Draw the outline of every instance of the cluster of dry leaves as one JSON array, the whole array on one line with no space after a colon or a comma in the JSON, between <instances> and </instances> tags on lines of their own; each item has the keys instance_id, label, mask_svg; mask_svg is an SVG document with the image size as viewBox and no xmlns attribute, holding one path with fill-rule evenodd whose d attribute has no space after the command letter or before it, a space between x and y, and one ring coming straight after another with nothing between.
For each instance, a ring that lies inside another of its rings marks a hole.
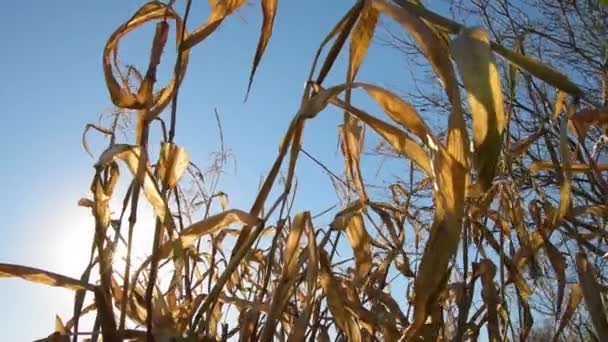
<instances>
[{"instance_id":1,"label":"cluster of dry leaves","mask_svg":"<svg viewBox=\"0 0 608 342\"><path fill-rule=\"evenodd\" d=\"M585 252L603 234L602 227L582 235L575 228L569 238L580 248L575 260L579 283L566 284L567 258L550 237L564 223L579 217L606 217L607 205L579 206L572 199L572 177L579 173L592 174L602 180L608 164L576 162L575 156L589 129L608 123L608 114L562 73L530 57L492 41L485 29L466 27L428 10L416 1L358 0L330 32L317 51L301 103L280 143L279 152L250 210L226 209L186 226L179 183L192 167L186 150L174 142L178 90L187 68L189 51L210 35L246 1L242 0L209 1L212 10L206 22L190 33L185 29L192 0L188 0L183 18L168 4L153 0L142 7L109 38L104 50L104 77L114 106L137 112L137 129L134 145L113 142L98 158L91 186L92 199L82 199L80 205L90 208L95 219L95 233L91 261L80 280L19 265L0 264L0 277L14 277L75 290L75 314L65 325L59 318L49 341L78 340L80 316L93 312L97 315L90 340L213 341L239 336L241 340L329 340L331 335L353 341L476 340L483 327L492 342L515 337L526 340L534 321L528 302L533 289L526 272L541 254L547 257L555 271L558 309L561 314L556 341L583 299L599 340L608 340L608 323L600 294L604 290ZM523 202L514 186L499 180L546 131L546 127L507 149L503 148L504 132L510 121L495 55L510 63L510 73L531 75L558 89L553 124L561 135L559 154L550 161L536 161L526 166L531 174L551 170L562 180L557 208L548 201ZM410 34L432 67L451 103L445 139L433 131L413 106L386 88L355 81L380 18L394 21ZM344 109L344 121L340 128L341 150L345 160L345 174L356 198L336 215L328 230L316 227L310 212L290 213L290 196L305 125L329 105ZM399 189L402 198L390 203L368 197L360 166L365 126L370 128L421 173L421 181ZM129 32L150 21L158 21L146 73L131 68L125 76L116 63L118 43ZM154 241L149 258L139 265L130 265L131 244L141 192L155 211ZM167 41L170 21L175 24L178 53L172 80L162 88L155 87L156 71ZM263 24L253 63L249 86L271 36L278 0L262 0ZM170 106L169 129L154 165L148 153L150 125ZM423 191L432 191L434 218L428 226L417 225L408 208L410 200ZM119 164L125 164L133 177L120 217L112 217L109 203L119 179ZM392 121L386 122L351 104L351 92L362 89ZM326 86L323 82L346 45L349 58L345 84ZM337 238L345 235L352 247L352 269L345 271L336 257ZM402 291L388 291L388 274L391 267L412 285ZM126 269L115 268L112 255L120 242L128 248ZM278 198L269 198L285 161L287 171ZM405 248L406 239L413 239L423 250L421 257L411 261L414 252ZM232 326L220 322L229 309L236 315ZM237 237L228 255L224 238L229 235ZM267 249L258 245L263 236L272 238ZM99 271L99 280L93 285L90 281L92 269ZM201 248L200 239L210 239L212 250ZM470 111L472 125L468 128L464 110ZM86 294L93 294L93 302L84 307ZM159 270L168 270L168 279L159 279ZM129 84L134 76L139 87L135 92ZM372 234L373 214L380 220ZM119 228L125 220L127 227L126 238ZM124 220L126 207L131 206L131 215ZM461 103L463 87L468 104ZM535 223L532 229L526 222L528 216ZM461 275L456 281L453 275L457 267ZM589 105L578 111L581 102ZM579 138L572 143L569 134Z\"/></svg>"}]
</instances>

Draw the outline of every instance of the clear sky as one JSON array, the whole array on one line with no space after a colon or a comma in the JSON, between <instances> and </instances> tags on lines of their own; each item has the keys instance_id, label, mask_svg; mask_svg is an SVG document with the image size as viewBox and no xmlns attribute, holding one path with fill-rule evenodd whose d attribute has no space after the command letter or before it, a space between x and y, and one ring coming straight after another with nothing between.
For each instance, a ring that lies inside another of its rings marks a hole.
<instances>
[{"instance_id":1,"label":"clear sky","mask_svg":"<svg viewBox=\"0 0 608 342\"><path fill-rule=\"evenodd\" d=\"M84 124L96 121L101 112L112 107L104 82L101 64L102 50L109 35L145 2L137 1L106 0L102 1L2 1L0 72L3 80L0 95L4 119L0 141L2 189L0 199L0 262L17 263L47 269L78 278L87 261L93 222L88 210L76 206L78 199L88 196L94 160L83 151L80 140ZM314 52L325 35L353 3L349 0L284 1L280 2L274 34L261 64L248 101L243 102L248 76L261 22L259 3L255 2L228 19L211 38L192 50L186 81L181 88L176 141L190 151L193 161L204 165L212 151L217 148L217 132L212 109L217 108L221 115L226 143L237 159L237 170L226 177L221 189L230 195L231 207L249 208L253 200L260 178L269 168L276 155L278 144L290 120L297 109ZM0 279L0 329L5 341L27 341L43 337L52 332L55 313L67 321L71 316L73 295L71 291L48 287L14 279ZM335 138L342 113L330 108L308 126L304 138L304 147L340 174L343 164ZM317 212L336 203L337 199L327 178L317 166L302 156L298 169L299 189L296 211L307 209ZM361 80L387 86L402 86L409 75L397 52L375 45L359 76ZM121 44L121 63L146 65L152 34L150 26L134 35ZM208 12L206 1L194 1L189 24L190 29L204 21ZM327 84L342 83L347 65L342 62L332 74ZM105 143L92 133L92 149L96 156L101 152ZM167 75L173 64L173 54L164 55L162 71ZM128 173L124 169L121 180L123 185L129 181Z\"/></svg>"}]
</instances>

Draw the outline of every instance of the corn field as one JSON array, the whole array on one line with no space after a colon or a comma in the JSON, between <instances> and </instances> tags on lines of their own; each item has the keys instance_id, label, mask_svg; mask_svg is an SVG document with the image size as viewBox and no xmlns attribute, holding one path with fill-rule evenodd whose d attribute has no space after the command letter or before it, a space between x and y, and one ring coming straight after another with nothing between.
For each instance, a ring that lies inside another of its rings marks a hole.
<instances>
[{"instance_id":1,"label":"corn field","mask_svg":"<svg viewBox=\"0 0 608 342\"><path fill-rule=\"evenodd\" d=\"M180 84L188 72L189 54L248 3L244 0L209 0L210 16L190 33L185 26L200 19L189 15L192 0L185 0L185 13L178 13L170 0L147 2L110 36L103 50L103 69L109 97L116 109L136 118L136 133L120 142L118 114L110 127L88 124L83 135L84 149L90 153L85 136L94 132L110 137L108 147L96 157L89 195L77 203L90 211L95 220L90 262L79 279L21 265L0 263L0 277L14 277L74 291L74 316L56 320L56 328L44 341L202 341L304 341L425 341L528 340L540 314L533 309L533 298L541 289L549 293L555 309L553 341L577 339L574 317L587 319L585 338L608 341L603 264L607 252L608 182L604 151L589 146L599 139L607 139L608 104L557 69L523 51L523 35L510 47L495 40L487 27L469 27L433 11L416 0L359 0L335 23L315 53L302 97L270 167L250 208L230 208L223 192L190 159L187 146L175 144ZM433 128L412 102L389 89L357 79L382 20L390 21L406 34L431 70L446 104L445 131ZM344 202L329 225L322 225L310 211L292 212L297 161L310 156L302 147L304 128L330 106L344 112L338 135L344 163L342 191ZM374 135L401 164L404 180L382 189L384 196L371 195L361 167L366 135ZM518 116L516 93L527 84L547 86L552 97L539 99L552 114L522 137L514 133L523 118ZM118 45L129 33L147 23L156 23L146 71L118 65ZM279 0L261 0L262 24L249 78L248 94L273 31ZM137 263L131 257L135 229L148 229L154 237L146 260ZM385 117L364 111L351 97L357 91L376 103ZM155 213L155 227L138 226L137 212L146 201ZM329 71L340 70L339 53L348 55L343 84L326 84ZM159 63L174 63L173 75L167 84L156 84ZM175 32L176 60L163 59L172 25ZM110 207L118 184L129 185L120 208ZM203 199L193 208L186 188L193 186ZM162 126L162 141L150 141L150 127ZM336 251L339 239L347 239L351 249L344 253ZM92 328L79 324L84 315L96 316ZM217 174L226 164L224 151L215 160ZM191 222L190 217L195 210L203 212L203 220ZM116 263L118 249L126 249L125 261ZM159 156L150 155L150 146L160 145ZM557 185L553 190L544 185L549 178ZM534 158L540 145L544 158Z\"/></svg>"}]
</instances>

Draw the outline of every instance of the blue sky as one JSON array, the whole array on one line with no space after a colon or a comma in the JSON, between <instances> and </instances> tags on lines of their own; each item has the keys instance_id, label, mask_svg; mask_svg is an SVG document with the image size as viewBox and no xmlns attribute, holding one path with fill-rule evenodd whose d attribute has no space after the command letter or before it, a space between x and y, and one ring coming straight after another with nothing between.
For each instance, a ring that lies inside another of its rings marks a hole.
<instances>
[{"instance_id":1,"label":"blue sky","mask_svg":"<svg viewBox=\"0 0 608 342\"><path fill-rule=\"evenodd\" d=\"M0 171L3 187L0 203L0 262L18 263L47 269L78 278L86 262L92 230L92 219L88 211L75 205L79 198L88 196L94 161L81 149L80 138L84 124L96 121L100 113L112 107L104 82L101 64L102 50L109 35L145 2L108 0L91 2L74 1L4 2L0 7L5 15L0 24L4 52L0 56L0 72L4 81L0 93L4 116L0 147L3 162ZM237 161L237 170L226 177L220 189L230 194L231 207L249 208L254 198L260 177L268 170L276 155L278 144L291 118L296 111L314 52L325 35L353 2L313 0L305 2L281 1L273 37L258 71L248 102L243 102L248 76L261 22L259 4L255 2L227 20L211 38L192 50L187 78L180 91L176 142L186 147L194 161L204 165L212 151L217 148L217 132L213 114L214 107L220 112L227 146L232 149ZM26 341L43 337L52 332L55 312L66 321L71 315L73 295L69 291L12 279L0 279L0 327L6 341ZM339 174L343 165L337 145L337 128L342 116L336 109L328 109L307 126L303 146ZM308 209L315 213L336 203L337 199L325 174L303 156L298 166L299 190L296 211ZM397 52L374 45L360 73L360 79L381 85L402 87L409 75ZM152 34L149 26L131 36L121 45L121 62L145 66ZM190 29L204 21L207 15L207 2L194 1L189 24ZM342 55L341 60L326 83L335 85L344 79L346 65ZM168 76L173 64L173 54L165 54L160 72ZM92 150L97 156L104 146L103 141L92 134ZM122 183L128 182L127 172L123 172Z\"/></svg>"}]
</instances>

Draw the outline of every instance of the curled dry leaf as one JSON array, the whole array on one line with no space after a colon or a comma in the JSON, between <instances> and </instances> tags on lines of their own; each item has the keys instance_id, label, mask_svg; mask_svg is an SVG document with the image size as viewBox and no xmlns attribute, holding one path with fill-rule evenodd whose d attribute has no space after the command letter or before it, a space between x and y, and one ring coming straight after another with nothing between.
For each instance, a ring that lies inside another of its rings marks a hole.
<instances>
[{"instance_id":1,"label":"curled dry leaf","mask_svg":"<svg viewBox=\"0 0 608 342\"><path fill-rule=\"evenodd\" d=\"M540 138L544 135L547 131L546 127L542 127L534 133L520 141L511 148L510 153L511 158L515 159L519 158Z\"/></svg>"},{"instance_id":2,"label":"curled dry leaf","mask_svg":"<svg viewBox=\"0 0 608 342\"><path fill-rule=\"evenodd\" d=\"M570 207L572 186L572 172L570 168L571 160L569 142L567 135L567 127L566 120L562 120L560 127L560 150L563 173L562 176L562 183L560 187L560 197L558 210L553 217L551 224L551 229L552 229L558 226L566 215Z\"/></svg>"},{"instance_id":3,"label":"curled dry leaf","mask_svg":"<svg viewBox=\"0 0 608 342\"><path fill-rule=\"evenodd\" d=\"M176 144L168 142L162 142L161 145L160 155L157 172L164 188L167 189L173 189L181 178L189 164L190 159L186 150Z\"/></svg>"},{"instance_id":4,"label":"curled dry leaf","mask_svg":"<svg viewBox=\"0 0 608 342\"><path fill-rule=\"evenodd\" d=\"M473 156L473 162L478 174L478 181L483 192L487 191L491 187L500 156L502 141L502 136L506 123L506 116L504 110L504 103L500 77L494 56L490 48L490 40L487 32L480 27L463 29L456 39L452 42L451 47L452 54L457 64L466 89L468 93L469 106L472 112L473 124L472 130L474 151Z\"/></svg>"},{"instance_id":5,"label":"curled dry leaf","mask_svg":"<svg viewBox=\"0 0 608 342\"><path fill-rule=\"evenodd\" d=\"M146 76L141 83L140 88L137 94L133 94L130 89L121 87L114 77L114 72L112 68L112 56L117 54L117 51L120 40L130 32L142 25L152 20L166 18L175 20L177 29L176 38L179 42L181 35L182 22L180 17L168 6L158 1L152 1L143 6L125 23L118 28L110 37L105 46L103 56L103 63L105 79L112 100L116 107L134 109L149 109L147 115L150 119L156 117L170 103L172 96L181 80L171 79L166 87L162 88L157 96L152 99L154 78L152 74ZM183 71L179 74L183 76L188 62L188 54L185 54L181 60L181 64L178 68ZM158 56L160 45L162 42L162 28L160 34L157 40L157 44L153 47ZM151 65L158 62L157 58L151 58Z\"/></svg>"},{"instance_id":6,"label":"curled dry leaf","mask_svg":"<svg viewBox=\"0 0 608 342\"><path fill-rule=\"evenodd\" d=\"M83 282L79 280L75 279L55 273L30 267L12 264L0 263L0 278L13 277L21 278L32 282L57 287L61 287L72 290L85 290L94 291L94 285Z\"/></svg>"}]
</instances>

